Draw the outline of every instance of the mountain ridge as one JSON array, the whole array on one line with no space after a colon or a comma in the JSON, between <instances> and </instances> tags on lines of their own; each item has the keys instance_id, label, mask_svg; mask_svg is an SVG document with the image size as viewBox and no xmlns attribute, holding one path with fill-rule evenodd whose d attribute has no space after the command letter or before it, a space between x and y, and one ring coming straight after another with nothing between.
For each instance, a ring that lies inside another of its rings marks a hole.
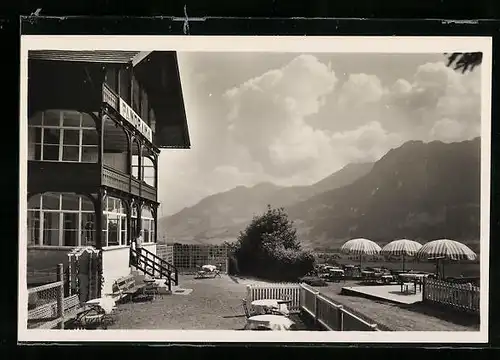
<instances>
[{"instance_id":1,"label":"mountain ridge","mask_svg":"<svg viewBox=\"0 0 500 360\"><path fill-rule=\"evenodd\" d=\"M425 241L441 237L448 237L471 244L476 248L479 241L480 155L480 138L455 143L410 141L390 150L375 163L348 164L340 170L311 185L284 187L269 183L261 183L251 187L239 186L228 191L208 196L193 206L182 210L176 214L159 220L159 229L166 233L168 242L177 242L219 244L225 241L233 241L255 215L263 213L267 204L277 207L284 207L297 227L299 238L306 247L336 248L347 239L357 237L368 237L375 241L386 242L398 237Z\"/></svg>"}]
</instances>

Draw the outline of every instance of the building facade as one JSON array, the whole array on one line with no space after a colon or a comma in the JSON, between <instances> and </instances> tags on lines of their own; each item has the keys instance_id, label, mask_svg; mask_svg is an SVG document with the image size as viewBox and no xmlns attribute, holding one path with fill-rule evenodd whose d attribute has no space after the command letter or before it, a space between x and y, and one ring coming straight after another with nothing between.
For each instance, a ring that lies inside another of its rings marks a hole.
<instances>
[{"instance_id":1,"label":"building facade","mask_svg":"<svg viewBox=\"0 0 500 360\"><path fill-rule=\"evenodd\" d=\"M102 264L105 290L109 291L113 280L129 273L129 245L142 229L144 247L156 254L157 220L158 159L161 148L189 148L189 140L175 52L67 51L30 51L28 67L29 76L28 91L28 269L46 270L61 262L67 263L66 254L76 247L89 246L102 250Z\"/></svg>"}]
</instances>

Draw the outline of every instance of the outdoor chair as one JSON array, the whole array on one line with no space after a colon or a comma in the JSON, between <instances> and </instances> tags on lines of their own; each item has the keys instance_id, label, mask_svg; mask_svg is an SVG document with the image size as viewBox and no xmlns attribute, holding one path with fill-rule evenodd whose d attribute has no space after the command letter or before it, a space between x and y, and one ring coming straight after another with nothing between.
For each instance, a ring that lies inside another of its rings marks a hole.
<instances>
[{"instance_id":1,"label":"outdoor chair","mask_svg":"<svg viewBox=\"0 0 500 360\"><path fill-rule=\"evenodd\" d=\"M152 301L158 296L160 296L159 287L156 283L150 283L146 285L143 291L143 293L146 297Z\"/></svg>"},{"instance_id":2,"label":"outdoor chair","mask_svg":"<svg viewBox=\"0 0 500 360\"><path fill-rule=\"evenodd\" d=\"M115 319L111 314L107 314L101 309L94 307L80 312L70 323L69 328L74 329L84 329L91 330L99 328L106 329L114 323Z\"/></svg>"},{"instance_id":3,"label":"outdoor chair","mask_svg":"<svg viewBox=\"0 0 500 360\"><path fill-rule=\"evenodd\" d=\"M255 311L251 310L248 308L248 304L246 299L242 299L242 304L245 314L246 317L249 318L258 314Z\"/></svg>"}]
</instances>

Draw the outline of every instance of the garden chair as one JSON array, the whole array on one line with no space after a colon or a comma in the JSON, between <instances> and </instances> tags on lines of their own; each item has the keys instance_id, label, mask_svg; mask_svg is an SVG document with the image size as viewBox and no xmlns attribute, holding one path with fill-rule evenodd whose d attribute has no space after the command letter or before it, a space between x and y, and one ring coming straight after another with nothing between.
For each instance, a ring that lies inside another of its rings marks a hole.
<instances>
[{"instance_id":1,"label":"garden chair","mask_svg":"<svg viewBox=\"0 0 500 360\"><path fill-rule=\"evenodd\" d=\"M253 310L249 310L248 306L247 301L246 299L242 299L242 303L245 314L246 317L248 318L252 316L257 315Z\"/></svg>"}]
</instances>

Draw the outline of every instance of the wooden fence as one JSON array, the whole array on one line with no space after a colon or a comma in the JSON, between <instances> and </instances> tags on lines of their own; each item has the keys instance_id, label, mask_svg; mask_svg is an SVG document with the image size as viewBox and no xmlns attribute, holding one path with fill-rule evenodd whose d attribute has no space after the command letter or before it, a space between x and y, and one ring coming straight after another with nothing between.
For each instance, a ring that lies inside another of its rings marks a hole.
<instances>
[{"instance_id":1,"label":"wooden fence","mask_svg":"<svg viewBox=\"0 0 500 360\"><path fill-rule=\"evenodd\" d=\"M65 319L73 312L80 308L80 302L77 294L64 297L64 288L63 265L59 264L57 268L57 281L28 289L28 328L50 329L56 327L63 329Z\"/></svg>"},{"instance_id":2,"label":"wooden fence","mask_svg":"<svg viewBox=\"0 0 500 360\"><path fill-rule=\"evenodd\" d=\"M479 313L480 307L480 288L471 284L458 284L436 279L425 279L423 289L423 301L426 302L439 304L453 308L457 310L470 312L473 313Z\"/></svg>"},{"instance_id":3,"label":"wooden fence","mask_svg":"<svg viewBox=\"0 0 500 360\"><path fill-rule=\"evenodd\" d=\"M303 300L301 304L301 309L306 313L313 318L316 323L328 331L379 331L377 324L370 323L364 320L347 310L340 304L336 304L332 301L324 296L319 291L304 284L300 284L301 298Z\"/></svg>"},{"instance_id":4,"label":"wooden fence","mask_svg":"<svg viewBox=\"0 0 500 360\"><path fill-rule=\"evenodd\" d=\"M342 305L336 304L326 297L321 295L319 291L304 284L286 283L260 285L254 284L247 286L247 302L262 299L278 299L288 297L292 299L292 303L288 306L291 313L297 313L302 312L313 319L316 324L328 331L380 331L376 324L371 324L362 319L343 308Z\"/></svg>"},{"instance_id":5,"label":"wooden fence","mask_svg":"<svg viewBox=\"0 0 500 360\"><path fill-rule=\"evenodd\" d=\"M299 284L291 283L278 283L274 284L270 284L256 285L258 284L247 285L247 298L248 304L255 300L266 299L278 299L289 298L293 301L287 305L290 312L300 312L300 288Z\"/></svg>"}]
</instances>

